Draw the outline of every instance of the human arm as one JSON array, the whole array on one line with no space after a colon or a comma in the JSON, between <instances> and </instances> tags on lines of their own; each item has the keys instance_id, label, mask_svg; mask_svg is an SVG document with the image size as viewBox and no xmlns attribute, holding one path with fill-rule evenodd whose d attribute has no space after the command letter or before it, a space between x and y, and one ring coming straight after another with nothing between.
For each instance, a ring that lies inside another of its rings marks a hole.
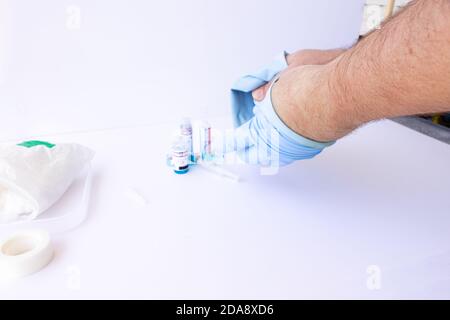
<instances>
[{"instance_id":1,"label":"human arm","mask_svg":"<svg viewBox=\"0 0 450 320\"><path fill-rule=\"evenodd\" d=\"M325 65L312 65L289 68L284 72L272 89L272 103L277 114L288 127L297 133L316 141L334 141L344 136L364 123L379 119L406 115L442 112L450 110L450 0L417 0L366 37L353 47Z\"/></svg>"}]
</instances>

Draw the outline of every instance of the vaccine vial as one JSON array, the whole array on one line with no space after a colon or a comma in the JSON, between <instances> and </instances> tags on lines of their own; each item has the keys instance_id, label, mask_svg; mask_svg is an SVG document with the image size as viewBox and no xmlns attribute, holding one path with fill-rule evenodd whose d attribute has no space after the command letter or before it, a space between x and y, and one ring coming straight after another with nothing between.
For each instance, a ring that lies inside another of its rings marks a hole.
<instances>
[{"instance_id":1,"label":"vaccine vial","mask_svg":"<svg viewBox=\"0 0 450 320\"><path fill-rule=\"evenodd\" d=\"M183 138L188 146L189 150L188 149L189 155L189 159L191 162L195 162L195 156L193 150L193 132L191 120L188 118L183 118L180 127L180 134Z\"/></svg>"},{"instance_id":2,"label":"vaccine vial","mask_svg":"<svg viewBox=\"0 0 450 320\"><path fill-rule=\"evenodd\" d=\"M212 155L211 126L208 122L205 121L201 123L200 127L201 147L201 154L202 160L209 160Z\"/></svg>"},{"instance_id":3,"label":"vaccine vial","mask_svg":"<svg viewBox=\"0 0 450 320\"><path fill-rule=\"evenodd\" d=\"M183 137L179 137L182 139L177 139L172 145L172 164L175 174L186 174L189 170L189 159L190 155L189 151L190 147L186 142Z\"/></svg>"}]
</instances>

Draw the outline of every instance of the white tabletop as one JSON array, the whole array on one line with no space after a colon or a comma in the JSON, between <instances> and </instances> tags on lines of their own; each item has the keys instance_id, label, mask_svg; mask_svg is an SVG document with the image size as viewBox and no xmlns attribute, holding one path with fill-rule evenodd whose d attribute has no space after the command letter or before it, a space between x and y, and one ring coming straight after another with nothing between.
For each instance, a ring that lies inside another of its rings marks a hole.
<instances>
[{"instance_id":1,"label":"white tabletop","mask_svg":"<svg viewBox=\"0 0 450 320\"><path fill-rule=\"evenodd\" d=\"M448 204L450 185L450 147L392 122L384 121L363 128L338 143L315 159L296 163L272 176L262 176L257 168L238 164L230 169L242 175L243 181L238 183L222 179L195 167L186 176L176 176L165 164L166 144L174 124L69 134L43 137L50 141L83 143L96 151L93 186L88 219L76 230L53 238L57 253L50 265L42 271L0 289L0 298L225 298L241 299L316 298L450 298L450 210Z\"/></svg>"}]
</instances>

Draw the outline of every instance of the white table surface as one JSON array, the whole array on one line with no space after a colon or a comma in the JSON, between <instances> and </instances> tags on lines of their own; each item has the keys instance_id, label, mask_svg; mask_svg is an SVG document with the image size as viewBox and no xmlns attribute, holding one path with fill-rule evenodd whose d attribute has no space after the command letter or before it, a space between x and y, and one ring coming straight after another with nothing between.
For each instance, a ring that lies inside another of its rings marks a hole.
<instances>
[{"instance_id":1,"label":"white table surface","mask_svg":"<svg viewBox=\"0 0 450 320\"><path fill-rule=\"evenodd\" d=\"M450 298L450 208L448 203L450 188L450 147L444 144L389 121L382 121L365 127L341 141L312 161L299 162L272 176L262 176L256 168L238 165L231 169L241 174L243 181L238 183L224 180L199 169L194 169L186 176L177 176L165 165L166 143L174 124L167 124L42 137L49 141L82 143L96 150L93 186L88 218L78 229L53 238L57 253L50 265L42 271L0 288L0 298L188 298L216 299L387 298ZM366 269L373 265L378 266L380 283L378 290L369 290L367 283L371 278ZM134 190L147 200L147 205L130 195L130 190Z\"/></svg>"}]
</instances>

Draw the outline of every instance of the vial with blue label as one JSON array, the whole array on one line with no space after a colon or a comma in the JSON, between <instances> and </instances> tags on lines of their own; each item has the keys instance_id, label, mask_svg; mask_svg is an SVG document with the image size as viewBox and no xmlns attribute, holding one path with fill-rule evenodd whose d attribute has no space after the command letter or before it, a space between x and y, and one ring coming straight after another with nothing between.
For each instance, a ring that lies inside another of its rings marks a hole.
<instances>
[{"instance_id":1,"label":"vial with blue label","mask_svg":"<svg viewBox=\"0 0 450 320\"><path fill-rule=\"evenodd\" d=\"M180 136L178 139L176 139L172 145L171 160L174 171L177 174L184 174L189 171L190 153L190 147L183 137Z\"/></svg>"}]
</instances>

